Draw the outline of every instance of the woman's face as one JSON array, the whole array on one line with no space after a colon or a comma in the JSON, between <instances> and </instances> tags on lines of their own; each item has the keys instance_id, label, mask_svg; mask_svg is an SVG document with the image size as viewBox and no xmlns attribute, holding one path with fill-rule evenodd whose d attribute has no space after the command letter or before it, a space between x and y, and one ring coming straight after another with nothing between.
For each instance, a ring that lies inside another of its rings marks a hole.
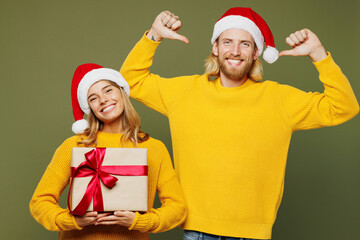
<instances>
[{"instance_id":1,"label":"woman's face","mask_svg":"<svg viewBox=\"0 0 360 240\"><path fill-rule=\"evenodd\" d=\"M101 80L93 84L90 88L89 87L87 98L89 106L97 118L104 123L104 125L113 123L117 121L120 122L120 117L124 110L124 104L122 99L120 90L118 87L114 86L108 81L104 80Z\"/></svg>"}]
</instances>

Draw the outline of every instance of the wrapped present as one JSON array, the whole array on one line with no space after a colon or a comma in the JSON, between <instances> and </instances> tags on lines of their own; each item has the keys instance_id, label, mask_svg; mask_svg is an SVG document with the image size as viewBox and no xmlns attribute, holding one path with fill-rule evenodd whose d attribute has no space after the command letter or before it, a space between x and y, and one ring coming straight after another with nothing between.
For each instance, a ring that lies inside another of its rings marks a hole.
<instances>
[{"instance_id":1,"label":"wrapped present","mask_svg":"<svg viewBox=\"0 0 360 240\"><path fill-rule=\"evenodd\" d=\"M147 177L148 173L147 158L147 149L143 148L80 148L72 148L71 163L71 176L68 199L68 205L72 214L79 215L83 215L87 211L96 211L101 212L121 210L140 211L147 211Z\"/></svg>"}]
</instances>

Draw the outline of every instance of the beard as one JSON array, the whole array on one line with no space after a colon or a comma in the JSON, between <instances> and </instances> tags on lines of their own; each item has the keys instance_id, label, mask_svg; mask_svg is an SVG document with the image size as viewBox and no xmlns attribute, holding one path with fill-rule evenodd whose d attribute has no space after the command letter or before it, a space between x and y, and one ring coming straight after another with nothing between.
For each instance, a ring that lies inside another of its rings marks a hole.
<instances>
[{"instance_id":1,"label":"beard","mask_svg":"<svg viewBox=\"0 0 360 240\"><path fill-rule=\"evenodd\" d=\"M251 69L253 65L253 58L252 56L240 59L239 57L235 57L231 55L229 57L219 56L218 59L219 67L221 72L228 78L235 81L241 80L245 75L247 76ZM242 60L241 65L237 68L229 66L226 62L227 57L228 59L241 60Z\"/></svg>"}]
</instances>

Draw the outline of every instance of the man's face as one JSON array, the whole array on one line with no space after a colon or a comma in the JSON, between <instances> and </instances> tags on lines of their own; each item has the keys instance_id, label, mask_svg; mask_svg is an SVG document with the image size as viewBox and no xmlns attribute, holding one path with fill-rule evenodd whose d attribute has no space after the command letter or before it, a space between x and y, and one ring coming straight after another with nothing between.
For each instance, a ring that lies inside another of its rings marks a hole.
<instances>
[{"instance_id":1,"label":"man's face","mask_svg":"<svg viewBox=\"0 0 360 240\"><path fill-rule=\"evenodd\" d=\"M253 61L257 59L258 55L258 51L255 47L255 44L251 34L246 31L238 29L231 29L223 32L213 46L213 54L218 57L220 68L220 74L224 75L231 80L238 81L246 77L251 68Z\"/></svg>"}]
</instances>

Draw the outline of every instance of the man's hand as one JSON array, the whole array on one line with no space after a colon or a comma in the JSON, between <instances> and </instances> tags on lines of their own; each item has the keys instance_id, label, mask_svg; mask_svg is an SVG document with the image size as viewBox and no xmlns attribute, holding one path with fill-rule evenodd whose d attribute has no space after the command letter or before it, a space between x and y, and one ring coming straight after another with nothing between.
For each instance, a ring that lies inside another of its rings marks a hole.
<instances>
[{"instance_id":1,"label":"man's hand","mask_svg":"<svg viewBox=\"0 0 360 240\"><path fill-rule=\"evenodd\" d=\"M303 29L292 34L286 38L286 43L294 49L281 51L278 56L308 56L315 62L319 61L327 57L327 54L325 49L316 35L308 29Z\"/></svg>"},{"instance_id":2,"label":"man's hand","mask_svg":"<svg viewBox=\"0 0 360 240\"><path fill-rule=\"evenodd\" d=\"M105 217L98 218L95 224L96 225L113 225L115 224L127 227L128 228L131 226L135 218L135 213L130 211L115 211L113 215L103 216Z\"/></svg>"},{"instance_id":3,"label":"man's hand","mask_svg":"<svg viewBox=\"0 0 360 240\"><path fill-rule=\"evenodd\" d=\"M182 41L188 44L190 42L189 41L186 37L181 35L177 33L180 29L182 26L182 24L178 17L176 16L172 13L168 11L163 11L158 15L153 23L151 28L147 35L148 38L155 41L160 41L165 38L169 39L173 39Z\"/></svg>"}]
</instances>

